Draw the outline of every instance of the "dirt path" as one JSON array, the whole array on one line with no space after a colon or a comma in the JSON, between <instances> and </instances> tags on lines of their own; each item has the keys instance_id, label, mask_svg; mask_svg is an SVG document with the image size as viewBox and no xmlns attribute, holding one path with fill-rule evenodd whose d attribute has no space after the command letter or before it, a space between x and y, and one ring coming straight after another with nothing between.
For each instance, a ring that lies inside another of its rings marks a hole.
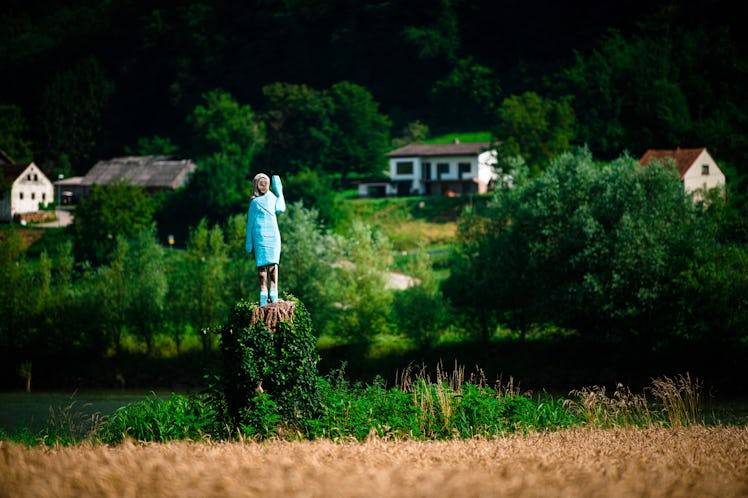
<instances>
[{"instance_id":1,"label":"dirt path","mask_svg":"<svg viewBox=\"0 0 748 498\"><path fill-rule=\"evenodd\" d=\"M67 226L73 223L74 219L72 212L64 209L59 209L55 211L57 220L52 222L37 224L33 226L46 228L51 227L58 227Z\"/></svg>"}]
</instances>

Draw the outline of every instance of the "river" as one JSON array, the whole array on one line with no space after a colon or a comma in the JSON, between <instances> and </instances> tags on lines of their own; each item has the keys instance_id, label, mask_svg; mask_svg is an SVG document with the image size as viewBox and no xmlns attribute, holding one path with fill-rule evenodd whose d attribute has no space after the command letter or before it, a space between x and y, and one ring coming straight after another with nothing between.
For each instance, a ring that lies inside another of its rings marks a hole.
<instances>
[{"instance_id":1,"label":"river","mask_svg":"<svg viewBox=\"0 0 748 498\"><path fill-rule=\"evenodd\" d=\"M97 413L102 416L109 415L119 408L133 402L140 401L153 394L165 399L171 396L171 391L127 390L83 390L77 391L34 392L0 392L0 429L8 432L26 428L36 432L46 426L53 412L57 418L71 417L79 419L89 418Z\"/></svg>"}]
</instances>

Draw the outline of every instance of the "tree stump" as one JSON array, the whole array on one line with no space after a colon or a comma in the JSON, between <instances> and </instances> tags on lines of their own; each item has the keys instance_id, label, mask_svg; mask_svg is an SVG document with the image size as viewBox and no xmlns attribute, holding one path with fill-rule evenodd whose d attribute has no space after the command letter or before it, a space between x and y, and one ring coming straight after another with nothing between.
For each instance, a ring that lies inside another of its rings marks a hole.
<instances>
[{"instance_id":1,"label":"tree stump","mask_svg":"<svg viewBox=\"0 0 748 498\"><path fill-rule=\"evenodd\" d=\"M253 327L259 322L264 322L270 331L276 333L278 325L282 320L287 320L293 325L295 313L295 303L292 301L281 301L269 303L265 306L255 308L250 312L249 328Z\"/></svg>"},{"instance_id":2,"label":"tree stump","mask_svg":"<svg viewBox=\"0 0 748 498\"><path fill-rule=\"evenodd\" d=\"M227 321L221 329L221 352L223 367L221 374L221 381L229 414L235 427L262 424L263 410L256 410L259 390L277 406L278 413L287 423L297 423L316 414L319 406L319 396L317 390L317 362L319 358L311 318L302 302L295 299L275 302L260 307L257 302L239 301L234 307Z\"/></svg>"}]
</instances>

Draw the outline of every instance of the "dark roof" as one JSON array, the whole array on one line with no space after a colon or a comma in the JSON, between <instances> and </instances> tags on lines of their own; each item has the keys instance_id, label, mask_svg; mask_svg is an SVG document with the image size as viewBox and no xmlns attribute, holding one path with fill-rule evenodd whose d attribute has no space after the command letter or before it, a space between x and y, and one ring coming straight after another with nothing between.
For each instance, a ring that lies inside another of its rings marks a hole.
<instances>
[{"instance_id":1,"label":"dark roof","mask_svg":"<svg viewBox=\"0 0 748 498\"><path fill-rule=\"evenodd\" d=\"M88 186L96 184L105 185L117 180L123 180L132 185L148 188L167 189L175 189L186 183L189 175L195 170L196 166L191 160L175 160L168 156L128 156L98 162L81 180L81 185Z\"/></svg>"},{"instance_id":2,"label":"dark roof","mask_svg":"<svg viewBox=\"0 0 748 498\"><path fill-rule=\"evenodd\" d=\"M454 156L477 155L489 149L491 145L490 142L475 142L471 143L432 144L409 144L394 150L387 154L388 157L449 156Z\"/></svg>"},{"instance_id":3,"label":"dark roof","mask_svg":"<svg viewBox=\"0 0 748 498\"><path fill-rule=\"evenodd\" d=\"M14 181L18 178L29 165L15 164L8 164L0 161L0 168L2 171L3 175L6 179L10 179Z\"/></svg>"},{"instance_id":4,"label":"dark roof","mask_svg":"<svg viewBox=\"0 0 748 498\"><path fill-rule=\"evenodd\" d=\"M675 163L681 179L687 171L702 152L707 149L703 148L686 149L676 148L675 150L665 149L651 149L646 151L639 161L640 165L644 166L653 161L664 163L672 159Z\"/></svg>"},{"instance_id":5,"label":"dark roof","mask_svg":"<svg viewBox=\"0 0 748 498\"><path fill-rule=\"evenodd\" d=\"M6 164L11 165L16 163L13 160L4 150L0 149L0 164Z\"/></svg>"}]
</instances>

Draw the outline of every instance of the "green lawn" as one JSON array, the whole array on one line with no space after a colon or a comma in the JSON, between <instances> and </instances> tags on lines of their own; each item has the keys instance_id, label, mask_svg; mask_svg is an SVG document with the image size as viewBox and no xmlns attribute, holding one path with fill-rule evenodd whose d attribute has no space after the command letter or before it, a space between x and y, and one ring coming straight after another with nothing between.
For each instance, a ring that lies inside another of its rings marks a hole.
<instances>
[{"instance_id":1,"label":"green lawn","mask_svg":"<svg viewBox=\"0 0 748 498\"><path fill-rule=\"evenodd\" d=\"M442 144L453 143L455 138L459 139L461 143L487 142L491 141L491 133L486 131L477 131L475 132L466 132L447 134L432 138L424 141L429 144Z\"/></svg>"}]
</instances>

